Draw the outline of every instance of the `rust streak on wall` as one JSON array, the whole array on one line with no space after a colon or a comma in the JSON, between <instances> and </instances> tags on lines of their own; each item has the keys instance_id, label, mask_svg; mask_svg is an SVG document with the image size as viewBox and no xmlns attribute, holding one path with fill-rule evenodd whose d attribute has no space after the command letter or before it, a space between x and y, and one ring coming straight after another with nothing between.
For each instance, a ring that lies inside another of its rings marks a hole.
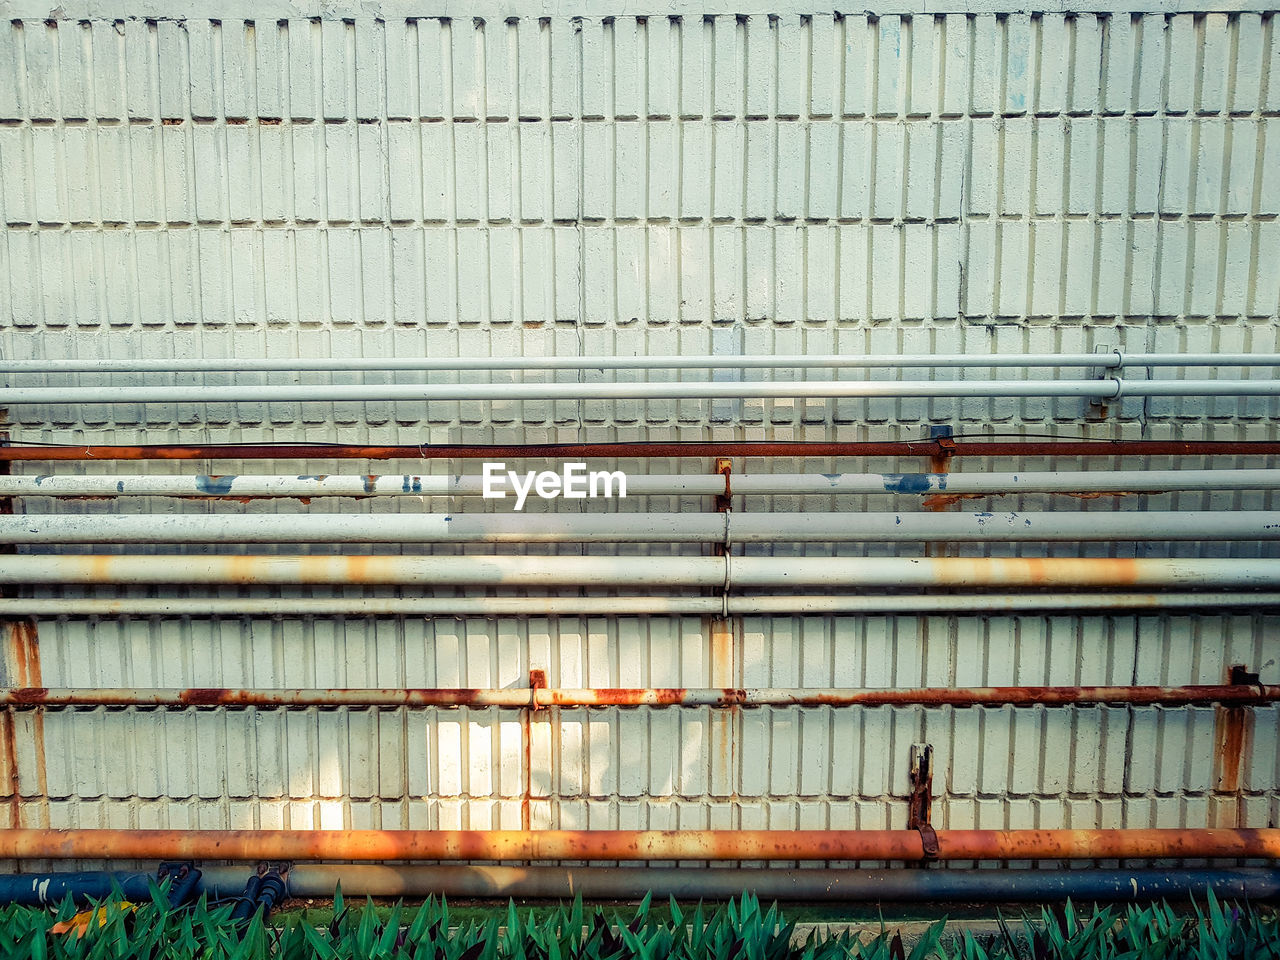
<instances>
[{"instance_id":1,"label":"rust streak on wall","mask_svg":"<svg viewBox=\"0 0 1280 960\"><path fill-rule=\"evenodd\" d=\"M1215 719L1214 744L1215 790L1221 795L1219 813L1213 826L1231 827L1244 826L1244 816L1241 778L1243 762L1249 751L1253 733L1253 711L1246 707L1235 705L1215 706Z\"/></svg>"},{"instance_id":2,"label":"rust streak on wall","mask_svg":"<svg viewBox=\"0 0 1280 960\"><path fill-rule=\"evenodd\" d=\"M1211 811L1211 826L1244 826L1244 808L1241 776L1243 761L1250 751L1253 733L1254 713L1241 702L1226 701L1215 706L1214 755L1215 791L1218 795L1216 811ZM1229 687L1243 691L1265 689L1257 673L1250 673L1245 665L1233 665L1228 668L1226 678Z\"/></svg>"},{"instance_id":3,"label":"rust streak on wall","mask_svg":"<svg viewBox=\"0 0 1280 960\"><path fill-rule=\"evenodd\" d=\"M35 622L27 620L10 623L8 656L13 676L20 682L38 688L43 684L37 628ZM36 786L41 826L48 826L47 783L44 728L45 716L42 710L29 715L32 738L31 749L35 766ZM8 746L12 749L14 796L11 817L15 826L20 825L20 797L18 767L18 717L11 711L5 711L9 722L8 733L12 741Z\"/></svg>"},{"instance_id":4,"label":"rust streak on wall","mask_svg":"<svg viewBox=\"0 0 1280 960\"><path fill-rule=\"evenodd\" d=\"M0 713L0 764L2 764L7 785L8 799L8 825L10 829L20 827L20 788L18 772L15 728L15 717L12 711L7 709Z\"/></svg>"},{"instance_id":5,"label":"rust streak on wall","mask_svg":"<svg viewBox=\"0 0 1280 960\"><path fill-rule=\"evenodd\" d=\"M43 684L36 622L24 619L0 624L7 635L4 653L4 673L9 683L39 688ZM9 825L14 828L22 826L22 800L18 742L18 719L13 710L5 708L0 714L0 764L9 784ZM41 826L49 826L44 739L44 713L40 710L30 717L31 747L36 769L36 786ZM13 498L0 498L0 515L13 515L15 511ZM0 462L0 475L11 475L11 463L6 460ZM17 547L13 544L0 545L0 553L17 554ZM12 596L12 588L0 588L0 596ZM9 441L9 433L1 432L0 445ZM0 419L6 418L7 411L0 410Z\"/></svg>"},{"instance_id":6,"label":"rust streak on wall","mask_svg":"<svg viewBox=\"0 0 1280 960\"><path fill-rule=\"evenodd\" d=\"M1228 794L1239 790L1242 760L1251 731L1250 714L1246 708L1235 706L1220 706L1216 708L1215 725L1215 755L1217 771L1217 790Z\"/></svg>"},{"instance_id":7,"label":"rust streak on wall","mask_svg":"<svg viewBox=\"0 0 1280 960\"><path fill-rule=\"evenodd\" d=\"M741 707L733 703L727 710L716 710L711 714L709 731L712 768L711 781L713 793L717 784L723 784L726 796L736 796L735 759L735 735ZM706 619L709 636L711 661L710 678L714 685L730 688L737 680L734 620L716 617Z\"/></svg>"},{"instance_id":8,"label":"rust streak on wall","mask_svg":"<svg viewBox=\"0 0 1280 960\"><path fill-rule=\"evenodd\" d=\"M522 741L524 756L524 787L521 802L521 828L528 831L531 827L531 804L533 784L532 771L532 713L539 709L536 700L528 708L521 709ZM545 669L532 669L529 674L530 690L544 689L548 686Z\"/></svg>"}]
</instances>

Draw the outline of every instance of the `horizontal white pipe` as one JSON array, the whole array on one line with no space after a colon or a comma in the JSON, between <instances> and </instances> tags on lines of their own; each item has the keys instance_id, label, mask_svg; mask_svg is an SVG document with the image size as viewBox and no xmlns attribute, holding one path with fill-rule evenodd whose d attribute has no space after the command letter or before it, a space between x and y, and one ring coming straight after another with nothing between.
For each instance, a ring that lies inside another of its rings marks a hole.
<instances>
[{"instance_id":1,"label":"horizontal white pipe","mask_svg":"<svg viewBox=\"0 0 1280 960\"><path fill-rule=\"evenodd\" d=\"M737 495L916 494L951 494L1143 492L1214 490L1280 489L1280 469L1220 470L1051 471L989 474L937 473L889 474L736 474L731 476L731 491ZM481 496L484 479L478 475L335 475L313 476L277 475L65 475L0 476L0 496L99 497L143 496L206 497L254 497ZM627 474L627 495L723 495L726 479L720 474L665 475Z\"/></svg>"},{"instance_id":2,"label":"horizontal white pipe","mask_svg":"<svg viewBox=\"0 0 1280 960\"><path fill-rule=\"evenodd\" d=\"M786 355L717 356L705 355L652 356L451 357L254 358L91 359L0 360L0 373L235 372L540 370L695 369L844 368L1099 367L1151 366L1172 367L1199 366L1280 366L1280 354L1145 353L1133 354L1111 351L1103 353L1043 354Z\"/></svg>"},{"instance_id":3,"label":"horizontal white pipe","mask_svg":"<svg viewBox=\"0 0 1280 960\"><path fill-rule=\"evenodd\" d=\"M837 587L849 589L931 587L1196 588L1280 588L1280 559L1092 559L1062 558L736 557L497 556L49 555L0 555L0 583L39 585L107 584L364 585L480 586L512 588L577 586L586 589L619 586L673 588L784 588Z\"/></svg>"},{"instance_id":4,"label":"horizontal white pipe","mask_svg":"<svg viewBox=\"0 0 1280 960\"><path fill-rule=\"evenodd\" d=\"M163 616L265 617L282 616L522 616L723 615L821 615L891 613L981 613L1055 611L1089 612L1124 609L1259 608L1280 606L1280 592L1213 592L1175 593L1055 593L956 595L771 595L729 596L726 604L723 596L555 597L444 597L368 598L350 597L264 598L197 597L169 598L0 598L0 617Z\"/></svg>"},{"instance_id":5,"label":"horizontal white pipe","mask_svg":"<svg viewBox=\"0 0 1280 960\"><path fill-rule=\"evenodd\" d=\"M1047 513L733 513L369 514L264 514L23 515L0 517L0 544L118 543L123 544L207 543L553 543L567 542L758 543L786 542L1057 541L1102 540L1280 540L1280 512L1260 511L1184 512L1180 511L1064 512Z\"/></svg>"},{"instance_id":6,"label":"horizontal white pipe","mask_svg":"<svg viewBox=\"0 0 1280 960\"><path fill-rule=\"evenodd\" d=\"M927 398L1070 397L1111 400L1122 396L1280 396L1280 380L1148 380L1130 381L1108 378L1095 380L853 381L740 381L561 383L298 385L89 386L0 388L0 406L27 404L142 403L441 401L528 400L851 398Z\"/></svg>"}]
</instances>

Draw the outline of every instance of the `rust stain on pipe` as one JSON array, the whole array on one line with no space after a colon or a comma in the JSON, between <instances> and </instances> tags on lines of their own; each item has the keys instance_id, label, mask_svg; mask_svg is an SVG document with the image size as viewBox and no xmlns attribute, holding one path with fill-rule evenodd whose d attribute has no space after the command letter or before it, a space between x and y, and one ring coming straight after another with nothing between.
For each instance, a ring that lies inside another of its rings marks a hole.
<instances>
[{"instance_id":1,"label":"rust stain on pipe","mask_svg":"<svg viewBox=\"0 0 1280 960\"><path fill-rule=\"evenodd\" d=\"M939 832L942 859L1089 859L1258 857L1274 859L1280 856L1280 830L1268 829L1135 829L1131 830L1075 830L951 831Z\"/></svg>"},{"instance_id":2,"label":"rust stain on pipe","mask_svg":"<svg viewBox=\"0 0 1280 960\"><path fill-rule=\"evenodd\" d=\"M580 444L459 445L226 444L222 445L54 446L0 445L0 461L111 460L192 460L199 459L266 460L278 459L325 460L355 459L381 460L541 458L548 459L607 457L841 457L874 456L932 457L940 455L997 457L1026 456L1114 457L1280 455L1280 441L1154 441L1150 440L1098 441L957 441L921 440L907 441L794 442L790 441L652 442Z\"/></svg>"},{"instance_id":3,"label":"rust stain on pipe","mask_svg":"<svg viewBox=\"0 0 1280 960\"><path fill-rule=\"evenodd\" d=\"M959 558L926 558L915 561L933 586L1015 586L1114 587L1142 585L1149 570L1162 571L1164 561L1127 558ZM405 582L405 570L415 558L389 555L337 555L315 554L293 555L217 554L200 558L205 568L198 581L205 583L246 584L290 582L301 584L397 584ZM89 554L66 554L56 557L62 583L119 583L121 577L142 577L135 570L149 571L154 558L137 555ZM855 575L847 585L859 586Z\"/></svg>"},{"instance_id":4,"label":"rust stain on pipe","mask_svg":"<svg viewBox=\"0 0 1280 960\"><path fill-rule=\"evenodd\" d=\"M152 859L420 861L567 860L835 860L918 861L924 856L919 832L903 830L827 831L479 831L75 830L16 829L0 832L0 859ZM939 831L939 860L1021 860L1171 858L1280 858L1280 829L1123 829L1089 830Z\"/></svg>"},{"instance_id":5,"label":"rust stain on pipe","mask_svg":"<svg viewBox=\"0 0 1280 960\"><path fill-rule=\"evenodd\" d=\"M589 690L568 692L549 688L536 695L540 700L551 706L671 706L681 705L689 699L689 692L684 688L594 688ZM722 703L717 705L734 706L741 702L742 691L725 691Z\"/></svg>"},{"instance_id":6,"label":"rust stain on pipe","mask_svg":"<svg viewBox=\"0 0 1280 960\"><path fill-rule=\"evenodd\" d=\"M941 493L928 496L922 499L922 506L929 510L939 510L966 500L988 499L993 497L1019 493L1014 490L1000 493ZM1044 495L1053 496L1064 496L1082 500L1094 500L1108 497L1119 498L1157 493L1161 491L1049 491Z\"/></svg>"}]
</instances>

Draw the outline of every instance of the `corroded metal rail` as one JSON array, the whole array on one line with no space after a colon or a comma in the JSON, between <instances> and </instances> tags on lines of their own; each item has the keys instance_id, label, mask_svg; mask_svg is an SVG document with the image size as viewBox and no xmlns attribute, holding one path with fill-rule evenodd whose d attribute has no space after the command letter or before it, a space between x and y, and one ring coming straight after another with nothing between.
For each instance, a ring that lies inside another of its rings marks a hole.
<instances>
[{"instance_id":1,"label":"corroded metal rail","mask_svg":"<svg viewBox=\"0 0 1280 960\"><path fill-rule=\"evenodd\" d=\"M664 860L921 861L925 856L920 833L909 830L570 831L331 830L195 830L13 829L0 831L0 859L140 859L422 861L645 861ZM946 830L937 832L939 860L1080 860L1154 858L1280 859L1280 829L1094 829L1086 830Z\"/></svg>"},{"instance_id":2,"label":"corroded metal rail","mask_svg":"<svg viewBox=\"0 0 1280 960\"><path fill-rule=\"evenodd\" d=\"M0 705L24 707L128 706L177 708L211 706L260 707L495 707L506 708L581 707L679 707L850 706L988 706L1151 705L1178 706L1196 704L1258 705L1280 701L1280 685L1244 683L1217 685L1157 686L1054 686L918 688L422 688L271 689L221 688L0 688Z\"/></svg>"}]
</instances>

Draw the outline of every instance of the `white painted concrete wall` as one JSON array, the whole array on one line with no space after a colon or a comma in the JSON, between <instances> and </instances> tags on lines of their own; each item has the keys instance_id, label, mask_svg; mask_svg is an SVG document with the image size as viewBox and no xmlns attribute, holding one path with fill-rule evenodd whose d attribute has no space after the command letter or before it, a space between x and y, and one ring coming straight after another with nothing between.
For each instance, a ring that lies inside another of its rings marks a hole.
<instances>
[{"instance_id":1,"label":"white painted concrete wall","mask_svg":"<svg viewBox=\"0 0 1280 960\"><path fill-rule=\"evenodd\" d=\"M0 16L0 354L7 357L625 353L986 352L1125 350L1276 351L1280 292L1280 38L1270 12L1114 4L1029 15L989 6L898 4L869 17L789 5L745 10L684 4L641 18L628 6L442 9L425 18L392 4L350 6L70 2L50 11L10 0ZM1213 709L1035 710L566 711L533 722L531 826L903 826L908 745L923 738L938 750L938 826L1160 826L1278 822L1276 711L1258 711L1238 792L1219 792ZM47 686L522 685L530 668L547 669L552 685L860 685L1217 682L1238 661L1276 678L1276 616L745 618L719 640L701 619L69 621L38 624L42 683ZM517 712L91 711L17 715L18 821L58 826L520 826L526 771ZM1124 400L1098 421L1079 400L146 405L12 408L7 415L15 439L72 442L208 441L483 442L637 439L915 439L933 422L965 432L1144 438L1275 439L1275 400ZM1034 497L997 501L1019 509L1268 508L1265 496L1176 494L1121 501ZM1262 555L1262 544L1021 546L1021 555ZM746 509L884 508L884 499L775 498ZM428 509L444 505L335 501L309 510ZM343 464L275 462L255 472L338 472ZM626 509L708 509L703 501L651 498ZM210 505L158 501L124 509L206 511ZM892 467L825 461L777 470ZM246 472L243 463L188 464L210 473ZM66 503L59 510L107 513L115 505ZM9 683L34 680L9 661ZM299 509L226 504L219 511ZM657 472L704 466L652 462Z\"/></svg>"}]
</instances>

